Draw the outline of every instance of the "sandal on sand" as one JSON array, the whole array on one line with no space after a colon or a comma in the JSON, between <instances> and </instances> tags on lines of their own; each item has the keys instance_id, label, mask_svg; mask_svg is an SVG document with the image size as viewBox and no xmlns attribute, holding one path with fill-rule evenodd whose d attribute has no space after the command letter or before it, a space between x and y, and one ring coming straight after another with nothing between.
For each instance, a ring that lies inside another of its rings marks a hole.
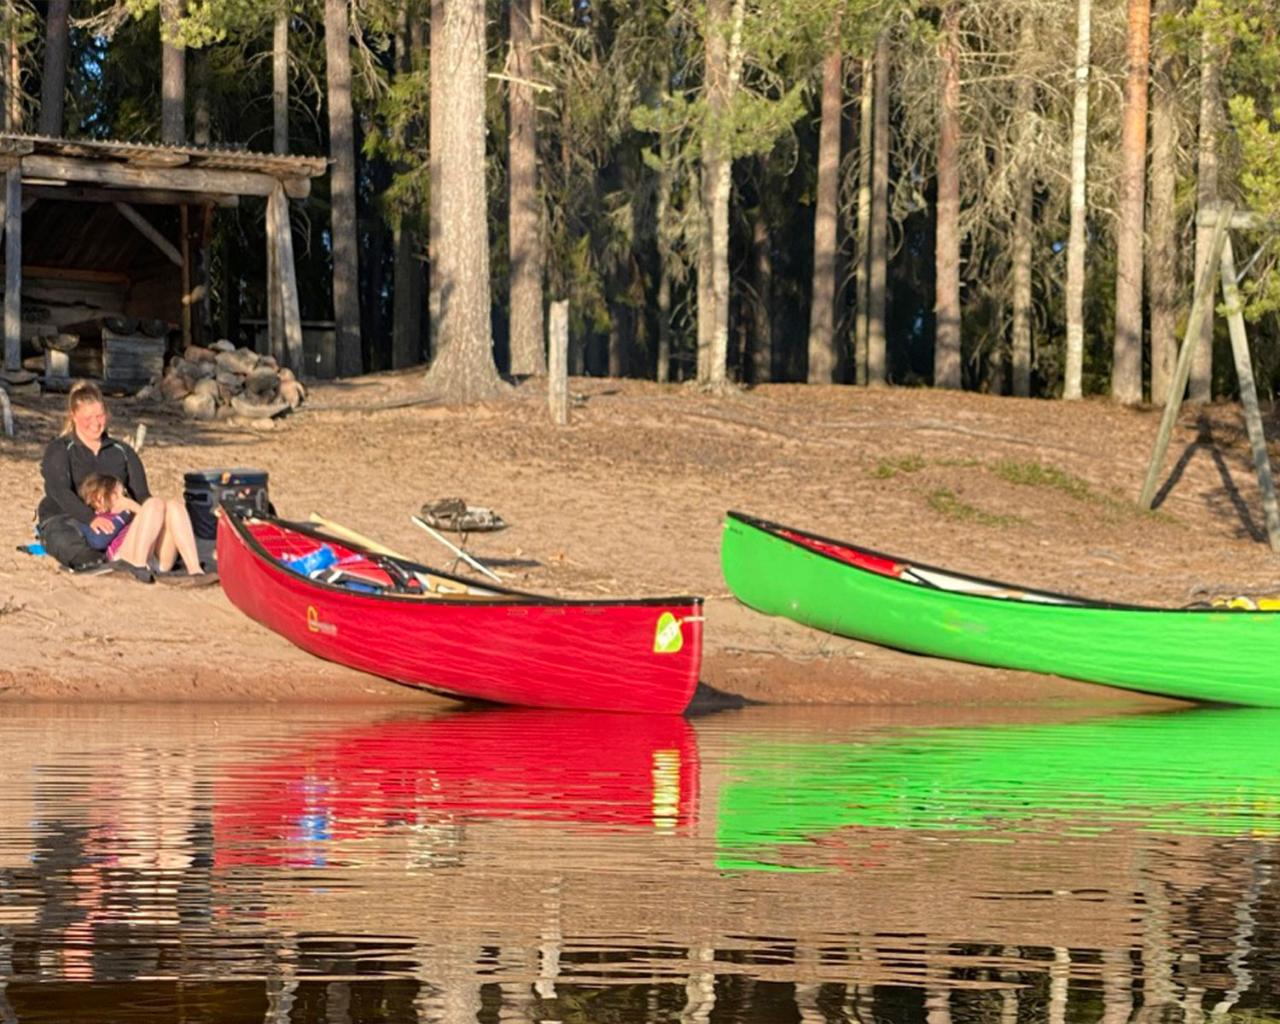
<instances>
[{"instance_id":1,"label":"sandal on sand","mask_svg":"<svg viewBox=\"0 0 1280 1024\"><path fill-rule=\"evenodd\" d=\"M148 584L153 583L156 577L150 569L136 566L124 561L111 561L102 564L108 566L108 571L130 577L142 583Z\"/></svg>"},{"instance_id":2,"label":"sandal on sand","mask_svg":"<svg viewBox=\"0 0 1280 1024\"><path fill-rule=\"evenodd\" d=\"M189 574L184 571L157 573L155 577L156 581L168 585L182 587L199 587L215 585L219 582L219 577L216 571L212 572L207 571L195 575Z\"/></svg>"}]
</instances>

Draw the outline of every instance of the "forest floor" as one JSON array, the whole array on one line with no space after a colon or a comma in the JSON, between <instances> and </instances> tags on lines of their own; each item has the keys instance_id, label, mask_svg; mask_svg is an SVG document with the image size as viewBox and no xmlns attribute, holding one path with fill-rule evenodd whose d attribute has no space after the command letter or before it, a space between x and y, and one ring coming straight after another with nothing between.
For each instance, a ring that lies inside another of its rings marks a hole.
<instances>
[{"instance_id":1,"label":"forest floor","mask_svg":"<svg viewBox=\"0 0 1280 1024\"><path fill-rule=\"evenodd\" d=\"M1280 589L1280 563L1265 542L1261 506L1239 409L1231 404L1186 410L1173 437L1155 512L1135 507L1159 419L1159 410L921 390L776 385L712 397L689 385L574 378L571 424L558 430L549 420L544 383L526 382L509 400L456 409L418 403L421 372L402 372L314 386L304 407L264 430L233 422L194 423L151 403L112 398L113 434L126 437L140 420L149 426L143 455L155 493L178 496L186 470L243 466L268 470L272 500L282 516L305 519L313 510L431 564L444 564L447 553L408 520L424 503L452 496L495 509L511 525L505 531L472 537L468 550L498 566L509 586L567 596L698 594L707 597L703 681L720 690L765 702L966 707L1157 706L1162 702L1087 684L922 658L834 637L745 609L728 594L719 569L719 540L725 510L737 509L916 560L1031 586L1125 601L1181 605L1209 594ZM30 519L41 493L38 457L61 423L62 398L15 399L16 439L0 438L0 520L8 524L0 556L0 697L8 700L433 702L438 698L312 658L236 611L218 588L183 589L139 583L120 574L78 578L15 549L31 539Z\"/></svg>"}]
</instances>

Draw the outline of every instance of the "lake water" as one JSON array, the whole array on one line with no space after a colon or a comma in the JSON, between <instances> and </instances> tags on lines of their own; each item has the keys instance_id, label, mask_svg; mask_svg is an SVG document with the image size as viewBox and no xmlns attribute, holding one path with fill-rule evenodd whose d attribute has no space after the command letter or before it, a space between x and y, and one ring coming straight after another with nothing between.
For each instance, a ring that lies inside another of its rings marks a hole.
<instances>
[{"instance_id":1,"label":"lake water","mask_svg":"<svg viewBox=\"0 0 1280 1024\"><path fill-rule=\"evenodd\" d=\"M0 1022L524 1022L858 1022L862 1024L1019 1024L1258 1021L1280 1017L1280 713L1230 710L994 722L845 709L748 709L692 719L500 710L394 715L342 708L8 707L0 720Z\"/></svg>"}]
</instances>

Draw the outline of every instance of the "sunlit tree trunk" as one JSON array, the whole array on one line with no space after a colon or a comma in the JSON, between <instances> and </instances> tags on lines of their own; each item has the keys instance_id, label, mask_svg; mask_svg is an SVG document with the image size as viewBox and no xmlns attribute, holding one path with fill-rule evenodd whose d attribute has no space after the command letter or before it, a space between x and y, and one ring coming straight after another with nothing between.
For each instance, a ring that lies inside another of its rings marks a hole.
<instances>
[{"instance_id":1,"label":"sunlit tree trunk","mask_svg":"<svg viewBox=\"0 0 1280 1024\"><path fill-rule=\"evenodd\" d=\"M41 103L37 133L48 136L61 136L63 132L63 122L68 63L68 25L70 0L50 0L46 22L45 52L41 80Z\"/></svg>"},{"instance_id":2,"label":"sunlit tree trunk","mask_svg":"<svg viewBox=\"0 0 1280 1024\"><path fill-rule=\"evenodd\" d=\"M466 0L433 0L432 75L431 117L432 137L439 150L432 160L432 192L439 195L438 249L433 251L433 287L439 295L439 332L436 353L424 385L447 401L464 402L490 397L504 389L493 360L490 315L489 259L485 151L485 5Z\"/></svg>"},{"instance_id":3,"label":"sunlit tree trunk","mask_svg":"<svg viewBox=\"0 0 1280 1024\"><path fill-rule=\"evenodd\" d=\"M1178 245L1175 203L1178 140L1176 99L1174 94L1173 61L1166 45L1157 42L1158 59L1155 64L1151 95L1151 148L1147 270L1149 286L1151 356L1151 400L1162 405L1167 399L1177 353L1176 325L1179 303ZM1164 10L1170 10L1173 6L1166 0Z\"/></svg>"},{"instance_id":4,"label":"sunlit tree trunk","mask_svg":"<svg viewBox=\"0 0 1280 1024\"><path fill-rule=\"evenodd\" d=\"M1125 88L1121 151L1122 168L1117 230L1117 264L1112 378L1111 393L1113 399L1126 404L1136 404L1142 401L1144 216L1149 64L1150 0L1128 0L1127 53L1128 65Z\"/></svg>"},{"instance_id":5,"label":"sunlit tree trunk","mask_svg":"<svg viewBox=\"0 0 1280 1024\"><path fill-rule=\"evenodd\" d=\"M657 308L658 328L655 377L658 384L670 381L672 336L672 278L670 264L671 256L668 237L673 181L671 144L668 133L663 132L659 142L659 167L655 215L656 219L658 274ZM667 97L665 88L663 94L665 104Z\"/></svg>"},{"instance_id":6,"label":"sunlit tree trunk","mask_svg":"<svg viewBox=\"0 0 1280 1024\"><path fill-rule=\"evenodd\" d=\"M936 233L935 265L936 269L934 387L955 388L961 387L960 254L959 213L960 209L959 154L959 109L960 99L959 58L955 7L948 7L943 13L940 31L940 53L942 68L938 119Z\"/></svg>"},{"instance_id":7,"label":"sunlit tree trunk","mask_svg":"<svg viewBox=\"0 0 1280 1024\"><path fill-rule=\"evenodd\" d=\"M330 174L333 275L333 294L338 376L357 376L362 370L360 329L359 266L357 231L356 185L351 86L350 43L347 0L325 0L325 44L331 169Z\"/></svg>"},{"instance_id":8,"label":"sunlit tree trunk","mask_svg":"<svg viewBox=\"0 0 1280 1024\"><path fill-rule=\"evenodd\" d=\"M1207 24L1201 38L1199 114L1196 191L1198 212L1209 210L1217 203L1219 190L1219 153L1221 124L1221 99L1220 84L1222 55ZM1213 346L1213 316L1206 316L1203 322L1198 343L1193 355L1187 398L1194 402L1208 402L1211 398ZM1195 279L1199 279L1201 270L1210 257L1210 242L1212 227L1197 223L1195 241Z\"/></svg>"},{"instance_id":9,"label":"sunlit tree trunk","mask_svg":"<svg viewBox=\"0 0 1280 1024\"><path fill-rule=\"evenodd\" d=\"M705 43L708 114L703 153L704 190L708 207L705 213L709 224L710 255L706 262L711 281L710 315L705 328L708 353L705 369L700 365L700 382L717 386L727 381L729 306L729 211L731 187L732 156L729 144L730 124L730 107L740 73L742 28L745 15L745 0L708 0ZM700 342L703 331L701 323L704 312L699 308Z\"/></svg>"},{"instance_id":10,"label":"sunlit tree trunk","mask_svg":"<svg viewBox=\"0 0 1280 1024\"><path fill-rule=\"evenodd\" d=\"M185 48L177 43L175 38L181 13L180 0L160 0L161 24L162 78L161 142L179 145L185 142Z\"/></svg>"},{"instance_id":11,"label":"sunlit tree trunk","mask_svg":"<svg viewBox=\"0 0 1280 1024\"><path fill-rule=\"evenodd\" d=\"M856 292L855 313L854 380L857 385L867 384L869 313L869 248L871 209L871 156L873 125L873 79L874 59L865 57L861 62L860 85L858 147L858 178L856 240Z\"/></svg>"},{"instance_id":12,"label":"sunlit tree trunk","mask_svg":"<svg viewBox=\"0 0 1280 1024\"><path fill-rule=\"evenodd\" d=\"M867 383L871 385L887 383L887 348L886 325L887 293L889 149L889 50L887 36L882 33L877 42L874 55L873 114L870 224L868 250L868 328Z\"/></svg>"},{"instance_id":13,"label":"sunlit tree trunk","mask_svg":"<svg viewBox=\"0 0 1280 1024\"><path fill-rule=\"evenodd\" d=\"M544 257L541 221L541 203L537 173L536 107L533 80L535 74L534 55L540 36L541 0L512 0L509 11L512 80L509 85L509 199L510 271L510 372L514 375L546 374L546 362L543 344L543 269Z\"/></svg>"},{"instance_id":14,"label":"sunlit tree trunk","mask_svg":"<svg viewBox=\"0 0 1280 1024\"><path fill-rule=\"evenodd\" d=\"M1032 359L1032 268L1034 201L1034 175L1025 151L1031 144L1033 109L1035 91L1030 72L1024 65L1016 86L1016 115L1019 119L1018 140L1021 160L1016 184L1017 194L1011 255L1013 265L1011 391L1017 397L1029 397ZM1024 12L1020 29L1019 60L1025 64L1034 48L1037 21L1030 12Z\"/></svg>"},{"instance_id":15,"label":"sunlit tree trunk","mask_svg":"<svg viewBox=\"0 0 1280 1024\"><path fill-rule=\"evenodd\" d=\"M823 65L821 108L813 246L813 274L809 320L808 355L808 383L830 383L835 380L839 361L834 327L837 261L837 236L843 95L843 56L839 42L840 18L839 12L832 33L835 41Z\"/></svg>"},{"instance_id":16,"label":"sunlit tree trunk","mask_svg":"<svg viewBox=\"0 0 1280 1024\"><path fill-rule=\"evenodd\" d=\"M1063 399L1081 399L1082 391L1084 321L1083 306L1085 277L1086 195L1086 161L1089 112L1089 78L1091 54L1091 28L1092 0L1077 0L1077 36L1071 146L1070 197L1070 220L1067 257L1066 305L1066 344Z\"/></svg>"}]
</instances>

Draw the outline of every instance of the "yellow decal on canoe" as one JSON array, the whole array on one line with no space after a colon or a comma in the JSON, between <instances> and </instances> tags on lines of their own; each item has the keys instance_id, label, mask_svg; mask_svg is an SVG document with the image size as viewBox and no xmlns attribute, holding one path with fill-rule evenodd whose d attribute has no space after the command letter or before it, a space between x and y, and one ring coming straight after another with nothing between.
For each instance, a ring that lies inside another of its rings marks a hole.
<instances>
[{"instance_id":1,"label":"yellow decal on canoe","mask_svg":"<svg viewBox=\"0 0 1280 1024\"><path fill-rule=\"evenodd\" d=\"M683 638L680 621L671 612L665 612L658 618L653 648L655 653L665 654L679 652L683 646Z\"/></svg>"},{"instance_id":2,"label":"yellow decal on canoe","mask_svg":"<svg viewBox=\"0 0 1280 1024\"><path fill-rule=\"evenodd\" d=\"M308 605L306 611L306 620L308 632L319 633L332 636L337 634L337 627L331 623L323 622L319 619L318 612L314 606Z\"/></svg>"}]
</instances>

